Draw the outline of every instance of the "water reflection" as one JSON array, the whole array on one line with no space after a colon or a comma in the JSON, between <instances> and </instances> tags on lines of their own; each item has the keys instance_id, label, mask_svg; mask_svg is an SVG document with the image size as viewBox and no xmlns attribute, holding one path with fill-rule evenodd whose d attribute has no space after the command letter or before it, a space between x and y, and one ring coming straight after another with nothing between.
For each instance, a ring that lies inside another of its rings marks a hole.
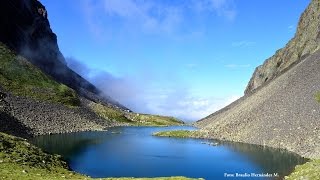
<instances>
[{"instance_id":1,"label":"water reflection","mask_svg":"<svg viewBox=\"0 0 320 180\"><path fill-rule=\"evenodd\" d=\"M31 138L31 142L41 148L50 153L53 153L61 155L65 158L63 159L69 160L85 152L88 147L97 145L103 142L104 140L103 136L100 135L95 133L87 132L78 132L80 133L59 134L49 135L39 136L32 139ZM102 134L105 132L98 132Z\"/></svg>"},{"instance_id":2,"label":"water reflection","mask_svg":"<svg viewBox=\"0 0 320 180\"><path fill-rule=\"evenodd\" d=\"M303 164L308 160L294 153L291 153L285 150L281 149L272 148L264 146L256 145L252 145L243 143L216 141L222 145L238 153L241 153L243 157L252 162L266 171L263 173L278 173L279 175L278 179L283 179L284 176L289 174L293 169L290 165L297 164Z\"/></svg>"}]
</instances>

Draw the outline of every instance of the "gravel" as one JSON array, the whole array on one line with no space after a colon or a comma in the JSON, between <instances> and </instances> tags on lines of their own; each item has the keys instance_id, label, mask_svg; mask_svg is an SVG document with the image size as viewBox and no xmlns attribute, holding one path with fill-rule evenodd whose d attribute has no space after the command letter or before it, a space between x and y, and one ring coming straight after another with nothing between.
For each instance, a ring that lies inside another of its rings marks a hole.
<instances>
[{"instance_id":1,"label":"gravel","mask_svg":"<svg viewBox=\"0 0 320 180\"><path fill-rule=\"evenodd\" d=\"M320 105L315 99L315 93L320 91L320 52L318 51L301 62L286 72L252 94L242 98L225 108L197 122L195 125L201 128L200 132L202 137L236 141L254 144L265 145L278 148L283 148L309 158L320 158Z\"/></svg>"},{"instance_id":2,"label":"gravel","mask_svg":"<svg viewBox=\"0 0 320 180\"><path fill-rule=\"evenodd\" d=\"M109 122L99 117L84 105L77 107L71 108L63 105L39 101L30 98L13 96L9 93L1 91L7 95L0 100L0 125L1 123L0 131L15 135L22 137L27 137L37 135L64 133L83 131L90 131L101 130L114 125ZM82 98L82 102L89 101Z\"/></svg>"}]
</instances>

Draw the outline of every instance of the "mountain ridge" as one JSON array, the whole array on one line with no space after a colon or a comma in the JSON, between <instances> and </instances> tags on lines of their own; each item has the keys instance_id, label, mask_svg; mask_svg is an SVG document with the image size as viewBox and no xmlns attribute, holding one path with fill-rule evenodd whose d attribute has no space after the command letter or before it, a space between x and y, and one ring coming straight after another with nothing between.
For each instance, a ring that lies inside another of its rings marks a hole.
<instances>
[{"instance_id":1,"label":"mountain ridge","mask_svg":"<svg viewBox=\"0 0 320 180\"><path fill-rule=\"evenodd\" d=\"M8 133L14 135L22 137L28 137L38 135L64 133L86 131L103 130L112 126L154 126L181 125L183 122L172 117L135 113L130 110L102 92L92 84L68 67L64 58L58 47L57 41L57 37L52 31L47 17L48 14L44 6L38 0L2 0L0 6L0 47L0 132Z\"/></svg>"},{"instance_id":2,"label":"mountain ridge","mask_svg":"<svg viewBox=\"0 0 320 180\"><path fill-rule=\"evenodd\" d=\"M316 0L312 0L308 7L302 14L299 20L296 32L293 38L287 43L285 47L278 50L276 52L273 56L264 61L264 63L256 68L245 90L245 94L250 94L256 89L263 85L272 80L296 64L309 55L315 52L320 49L320 33L319 28L320 20L319 13L320 5L320 1Z\"/></svg>"},{"instance_id":3,"label":"mountain ridge","mask_svg":"<svg viewBox=\"0 0 320 180\"><path fill-rule=\"evenodd\" d=\"M213 138L231 141L236 141L254 144L265 145L277 148L283 148L296 153L304 157L313 158L320 158L320 105L316 98L317 93L320 91L320 52L319 48L320 44L319 38L320 30L319 31L320 23L319 17L320 11L320 0L313 0L303 13L299 21L299 25L295 37L287 44L285 48L278 50L275 55L265 61L263 65L258 67L254 73L249 83L244 96L222 109L196 122L195 125L200 128L198 136L204 138Z\"/></svg>"},{"instance_id":4,"label":"mountain ridge","mask_svg":"<svg viewBox=\"0 0 320 180\"><path fill-rule=\"evenodd\" d=\"M44 5L39 0L5 0L1 2L0 11L0 26L5 28L0 28L0 41L19 54L27 59L33 64L52 77L57 81L66 85L75 90L79 95L96 102L102 103L106 105L111 106L125 110L130 110L102 92L91 83L75 72L67 66L64 56L60 51L57 42L57 36L51 29L48 17L48 13Z\"/></svg>"}]
</instances>

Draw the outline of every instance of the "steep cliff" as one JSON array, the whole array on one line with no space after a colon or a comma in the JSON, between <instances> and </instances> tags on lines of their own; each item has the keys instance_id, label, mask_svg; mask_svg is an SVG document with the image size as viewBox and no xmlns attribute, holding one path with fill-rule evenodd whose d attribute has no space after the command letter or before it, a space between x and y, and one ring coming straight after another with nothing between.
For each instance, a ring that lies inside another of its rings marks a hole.
<instances>
[{"instance_id":1,"label":"steep cliff","mask_svg":"<svg viewBox=\"0 0 320 180\"><path fill-rule=\"evenodd\" d=\"M77 91L78 94L87 98L93 101L126 109L126 108L106 95L104 95L93 85L68 67L63 56L58 47L57 40L57 36L52 31L48 19L48 14L45 7L37 0L4 0L0 2L0 41L16 52L30 61L47 74L51 76L57 81L66 85Z\"/></svg>"},{"instance_id":2,"label":"steep cliff","mask_svg":"<svg viewBox=\"0 0 320 180\"><path fill-rule=\"evenodd\" d=\"M200 127L199 136L201 137L243 142L287 149L309 158L320 158L320 105L318 100L320 89L320 32L319 28L320 22L320 0L313 0L300 18L298 28L294 38L282 49L269 59L261 66L257 68L246 90L246 95L236 101L228 106L196 122L196 126Z\"/></svg>"},{"instance_id":3,"label":"steep cliff","mask_svg":"<svg viewBox=\"0 0 320 180\"><path fill-rule=\"evenodd\" d=\"M309 55L317 51L320 47L320 0L313 0L308 7L304 12L300 18L295 36L289 41L285 47L279 50L271 57L264 62L261 66L257 67L245 91L245 94L249 94L259 87L265 84L281 74L292 66L296 64Z\"/></svg>"}]
</instances>

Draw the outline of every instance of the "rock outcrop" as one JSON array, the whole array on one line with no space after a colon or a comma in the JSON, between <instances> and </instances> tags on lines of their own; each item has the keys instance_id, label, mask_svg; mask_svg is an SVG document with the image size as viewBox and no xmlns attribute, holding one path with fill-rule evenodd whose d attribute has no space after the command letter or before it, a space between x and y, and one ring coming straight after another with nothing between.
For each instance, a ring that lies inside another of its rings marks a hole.
<instances>
[{"instance_id":1,"label":"rock outcrop","mask_svg":"<svg viewBox=\"0 0 320 180\"><path fill-rule=\"evenodd\" d=\"M265 145L278 148L283 148L297 153L302 156L310 158L320 158L320 104L317 100L316 96L320 91L320 32L319 28L320 22L320 0L313 0L300 18L298 29L294 38L284 48L280 50L262 65L257 68L246 90L246 95L224 108L197 122L195 125L201 128L199 132L199 137L211 138L242 142L254 144Z\"/></svg>"},{"instance_id":2,"label":"rock outcrop","mask_svg":"<svg viewBox=\"0 0 320 180\"><path fill-rule=\"evenodd\" d=\"M126 109L126 108L111 98L103 95L96 87L69 68L66 64L65 60L58 47L57 40L57 36L52 31L48 19L48 14L45 7L37 0L2 0L0 3L0 41L7 45L11 49L23 56L46 73L52 76L55 80L68 86L75 90L82 96L95 102L99 102L108 105L112 105L119 108Z\"/></svg>"},{"instance_id":3,"label":"rock outcrop","mask_svg":"<svg viewBox=\"0 0 320 180\"><path fill-rule=\"evenodd\" d=\"M257 67L245 91L245 94L249 94L259 87L264 85L278 76L294 65L298 63L307 56L311 54L320 49L320 0L313 0L308 7L304 12L300 18L295 36L289 41L285 47L279 50L271 57L265 61L263 65Z\"/></svg>"}]
</instances>

